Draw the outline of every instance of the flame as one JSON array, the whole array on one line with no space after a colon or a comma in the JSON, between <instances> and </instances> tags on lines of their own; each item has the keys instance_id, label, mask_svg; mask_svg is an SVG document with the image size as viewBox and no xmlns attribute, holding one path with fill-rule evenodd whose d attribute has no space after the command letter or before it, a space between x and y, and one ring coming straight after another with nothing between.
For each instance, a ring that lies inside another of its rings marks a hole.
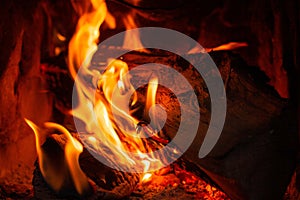
<instances>
[{"instance_id":1,"label":"flame","mask_svg":"<svg viewBox=\"0 0 300 200\"><path fill-rule=\"evenodd\" d=\"M107 11L105 21L110 29L115 29L116 27L116 23L115 19L109 11Z\"/></svg>"},{"instance_id":2,"label":"flame","mask_svg":"<svg viewBox=\"0 0 300 200\"><path fill-rule=\"evenodd\" d=\"M152 174L150 173L145 173L142 179L141 178L141 182L145 183L150 181L152 176Z\"/></svg>"},{"instance_id":3,"label":"flame","mask_svg":"<svg viewBox=\"0 0 300 200\"><path fill-rule=\"evenodd\" d=\"M69 69L72 76L75 80L75 87L78 96L77 105L71 112L74 117L84 123L84 128L79 130L87 134L81 134L81 138L88 148L109 162L121 167L123 169L134 169L138 172L146 172L152 167L160 168L163 164L161 160L155 157L150 146L147 142L145 138L139 137L144 134L149 136L154 131L148 126L140 129L139 120L131 116L128 107L134 105L137 101L137 95L133 87L130 82L130 76L128 76L128 67L126 63L120 60L113 60L109 62L107 68L103 74L89 68L90 61L97 48L96 44L99 37L99 28L105 19L111 28L115 27L115 20L107 10L104 0L91 0L92 9L80 9L82 14L77 25L77 29L69 45ZM150 80L147 95L147 101L145 111L154 122L156 121L155 116L156 112L150 112L155 102L158 80L154 78ZM124 39L123 48L136 48L143 49L138 30L136 30L133 35L126 35ZM124 17L124 22L127 29L133 29L137 27L134 20L135 12L133 11ZM91 76L93 85L86 82L87 76ZM79 77L76 73L80 67L81 72ZM163 144L158 144L155 148L163 147ZM131 98L131 102L126 101ZM93 92L97 89L96 94ZM137 163L137 160L142 161Z\"/></svg>"},{"instance_id":4,"label":"flame","mask_svg":"<svg viewBox=\"0 0 300 200\"><path fill-rule=\"evenodd\" d=\"M191 49L188 53L188 54L203 53L209 52L211 51L215 51L232 50L237 49L243 47L247 47L248 45L248 43L244 42L228 42L230 43L223 44L219 46L212 48L203 48L199 46L197 46Z\"/></svg>"},{"instance_id":5,"label":"flame","mask_svg":"<svg viewBox=\"0 0 300 200\"><path fill-rule=\"evenodd\" d=\"M150 180L151 174L147 172L153 168L159 169L164 166L163 159L164 155L160 155L159 159L154 153L154 150L166 145L159 142L158 136L151 142L139 135L150 135L154 132L150 126L142 127L139 125L140 121L130 115L129 105L134 105L137 101L137 95L130 81L127 64L120 60L113 60L108 63L106 71L102 74L94 69L90 69L90 63L93 55L97 50L97 44L100 34L99 29L104 20L113 29L116 25L114 18L107 10L106 4L104 0L91 0L89 1L71 1L73 6L80 16L75 32L69 43L68 56L68 61L69 71L75 82L74 88L77 92L76 107L70 112L74 117L75 121L80 120L84 126L79 128L81 139L88 149L94 152L108 162L120 167L121 170L129 169L133 172L145 172L141 179L143 181ZM54 190L59 191L63 186L65 180L69 174L78 193L83 195L89 188L88 179L81 169L78 160L80 154L83 150L83 146L63 127L57 124L48 122L44 124L46 129L57 129L68 139L64 147L64 168L58 170L55 162L48 157L46 152L41 148L42 143L46 136L34 123L26 119L26 121L33 130L36 137L36 146L41 173L46 181ZM145 111L150 118L156 120L155 116L150 112L155 102L158 81L155 77L150 80L147 95L147 99ZM144 49L139 37L139 33L137 30L134 35L127 35L124 40L124 48L137 48ZM123 19L127 29L132 29L137 27L133 19L133 15L128 15ZM154 140L157 141L155 147L150 146ZM65 39L58 35L61 40ZM87 80L92 80L88 84Z\"/></svg>"},{"instance_id":6,"label":"flame","mask_svg":"<svg viewBox=\"0 0 300 200\"><path fill-rule=\"evenodd\" d=\"M87 193L90 189L88 179L81 169L78 161L80 153L83 151L83 147L80 142L73 138L71 134L62 126L54 123L48 122L44 124L46 129L55 129L60 131L67 139L64 150L64 160L62 165L59 165L56 160L55 160L49 156L49 152L44 152L46 151L42 148L42 144L46 139L47 135L38 127L31 121L25 118L26 123L31 127L34 132L36 141L36 147L40 169L45 181L57 192L63 187L65 181L69 179L68 175L69 173L76 189L79 194L83 194Z\"/></svg>"},{"instance_id":7,"label":"flame","mask_svg":"<svg viewBox=\"0 0 300 200\"><path fill-rule=\"evenodd\" d=\"M93 54L97 51L97 42L100 35L99 29L101 24L102 24L106 17L107 12L107 8L106 4L104 0L92 0L87 2L88 6L85 6L85 10L83 7L82 15L79 19L77 25L75 33L72 38L69 44L68 60L69 62L69 69L71 76L75 79L78 68L82 66L86 66L89 64ZM114 18L113 20L109 14L110 18L108 20L111 27L115 26Z\"/></svg>"},{"instance_id":8,"label":"flame","mask_svg":"<svg viewBox=\"0 0 300 200\"><path fill-rule=\"evenodd\" d=\"M66 37L62 35L59 33L56 34L56 35L59 40L63 42L66 41Z\"/></svg>"},{"instance_id":9,"label":"flame","mask_svg":"<svg viewBox=\"0 0 300 200\"><path fill-rule=\"evenodd\" d=\"M83 151L83 147L79 141L73 138L71 134L64 127L60 125L55 123L48 122L44 124L46 128L56 129L60 131L66 136L67 140L65 148L65 156L67 165L69 170L76 189L79 194L83 194L87 191L89 190L89 186L88 179L81 169L79 163L79 156L82 152Z\"/></svg>"},{"instance_id":10,"label":"flame","mask_svg":"<svg viewBox=\"0 0 300 200\"><path fill-rule=\"evenodd\" d=\"M228 50L232 50L243 47L247 47L249 45L245 42L229 42L229 43L221 45L217 47L211 48L207 48L206 51L217 51Z\"/></svg>"},{"instance_id":11,"label":"flame","mask_svg":"<svg viewBox=\"0 0 300 200\"><path fill-rule=\"evenodd\" d=\"M140 34L138 30L136 29L134 28L137 28L137 26L134 20L135 12L132 12L123 18L124 23L126 28L126 30L134 29L131 34L125 33L125 36L123 46L124 49L138 49L141 51L145 51L145 50L142 43L140 39Z\"/></svg>"},{"instance_id":12,"label":"flame","mask_svg":"<svg viewBox=\"0 0 300 200\"><path fill-rule=\"evenodd\" d=\"M46 140L46 138L45 134L42 134L41 131L34 123L27 119L25 119L26 122L30 127L33 130L35 137L36 150L38 155L38 159L40 167L41 172L43 176L46 181L55 191L59 191L63 184L64 178L63 178L56 174L55 170L51 167L51 162L48 161L50 160L47 156L46 151L45 153L41 147L42 143ZM49 164L50 166L50 167L48 166Z\"/></svg>"},{"instance_id":13,"label":"flame","mask_svg":"<svg viewBox=\"0 0 300 200\"><path fill-rule=\"evenodd\" d=\"M150 156L146 156L142 153L147 153L153 151L145 143L137 132L139 121L130 115L127 105L132 104L125 100L130 98L133 93L133 101L136 101L136 94L134 89L130 82L130 77L128 74L128 67L126 63L120 60L111 61L106 70L99 78L96 85L98 92L94 95L80 76L77 77L76 86L78 94L78 100L79 104L76 108L72 110L72 115L84 122L85 126L86 135L82 135L82 139L93 151L114 163L121 165L123 170L129 168L138 171L148 171L151 165L164 166L160 160ZM149 85L147 93L147 105L148 109L155 104L155 98L158 81L156 77L149 81ZM104 150L107 148L111 150L108 152ZM142 161L137 164L136 160ZM92 73L92 70L87 73ZM135 157L131 154L134 153Z\"/></svg>"},{"instance_id":14,"label":"flame","mask_svg":"<svg viewBox=\"0 0 300 200\"><path fill-rule=\"evenodd\" d=\"M156 101L156 94L158 86L158 80L157 78L153 78L149 81L146 99L146 104L144 114L144 118L148 120L149 121L152 128L156 130L160 130L161 129L157 116L160 114L158 108L155 103Z\"/></svg>"},{"instance_id":15,"label":"flame","mask_svg":"<svg viewBox=\"0 0 300 200\"><path fill-rule=\"evenodd\" d=\"M150 108L151 108L151 106L155 105L156 98L156 94L158 85L158 80L157 78L153 78L149 81L147 93L146 106L146 112L144 113L148 113Z\"/></svg>"}]
</instances>

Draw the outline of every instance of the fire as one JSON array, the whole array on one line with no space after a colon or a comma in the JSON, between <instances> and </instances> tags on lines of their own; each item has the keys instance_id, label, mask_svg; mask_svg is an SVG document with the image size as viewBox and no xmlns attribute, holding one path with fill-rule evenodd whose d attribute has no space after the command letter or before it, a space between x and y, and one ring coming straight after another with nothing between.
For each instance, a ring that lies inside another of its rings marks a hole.
<instances>
[{"instance_id":1,"label":"fire","mask_svg":"<svg viewBox=\"0 0 300 200\"><path fill-rule=\"evenodd\" d=\"M73 6L81 16L80 17L74 34L69 43L68 60L69 70L71 75L75 81L74 89L76 92L77 96L73 98L73 105L76 105L70 113L74 116L75 121L80 120L84 126L76 127L80 134L80 138L86 146L86 148L107 162L119 167L122 170L141 173L141 182L149 181L152 175L149 171L160 168L164 166L164 155L158 155L154 153L155 149L162 147L167 144L167 140L161 140L157 134L157 130L161 128L155 116L157 109L154 109L157 87L158 89L158 81L155 76L150 80L148 86L146 106L144 110L144 115L145 121L151 122L150 126L144 122L142 127L141 122L130 114L129 105L132 106L137 102L137 94L130 82L129 70L127 64L120 60L111 60L107 65L105 72L101 74L100 72L94 69L90 69L90 64L93 54L96 52L98 39L100 34L99 29L104 20L108 23L111 28L115 28L115 22L113 17L109 14L104 0L92 0L83 2L72 1ZM67 142L64 147L65 160L63 170L57 171L56 163L51 160L44 151L41 146L47 135L43 134L43 131L32 122L25 119L28 124L34 131L36 138L36 146L41 173L46 181L54 190L58 191L63 187L64 181L69 174L78 193L82 194L89 190L88 178L80 168L78 159L80 154L83 150L82 144L69 133L63 126L49 122L44 124L46 129L57 129L67 138ZM124 44L124 48L143 48L137 30L135 38L125 38ZM136 26L132 16L128 15L124 20L127 28L135 28ZM64 40L63 36L57 36L62 40ZM149 143L156 144L153 148ZM179 151L174 149L174 154Z\"/></svg>"},{"instance_id":2,"label":"fire","mask_svg":"<svg viewBox=\"0 0 300 200\"><path fill-rule=\"evenodd\" d=\"M143 179L142 177L141 182L145 183L146 182L150 181L150 180L152 176L152 174L150 173L146 173L145 175L144 173Z\"/></svg>"},{"instance_id":3,"label":"fire","mask_svg":"<svg viewBox=\"0 0 300 200\"><path fill-rule=\"evenodd\" d=\"M152 150L140 136L144 133L143 129L139 129L139 121L130 115L128 105L134 105L137 100L137 96L131 83L128 74L128 67L126 63L120 60L113 60L109 62L105 71L102 75L97 71L89 68L90 61L97 48L96 44L99 37L99 28L103 21L109 19L114 19L108 12L104 1L95 2L91 1L93 7L92 11L82 15L79 20L76 32L70 42L69 47L69 64L70 72L76 83L75 86L77 93L77 107L72 110L72 115L83 122L85 126L80 129L81 133L86 131L87 135L81 134L81 138L88 148L105 159L124 170L129 169L133 169L138 172L148 171L150 163L158 168L163 165L159 159L154 158L152 154L146 156L142 153L150 153ZM143 48L139 38L139 32L137 31L134 37L125 36L123 48ZM150 107L155 104L155 96L156 90L150 83L147 98L146 112L152 119L156 119L149 112ZM137 27L133 19L134 13L131 13L124 18L124 22L127 29L132 29ZM93 87L85 81L88 76L92 77ZM86 77L77 76L77 71L80 67L81 75ZM140 164L136 163L135 160L141 160ZM148 127L149 132L154 132ZM128 98L132 101L128 104ZM97 89L96 93L92 92ZM158 84L156 80L156 88ZM109 149L109 152L104 149ZM141 133L139 136L137 132ZM137 131L138 129L143 131Z\"/></svg>"},{"instance_id":4,"label":"fire","mask_svg":"<svg viewBox=\"0 0 300 200\"><path fill-rule=\"evenodd\" d=\"M101 25L106 18L107 10L106 4L104 0L92 0L87 2L85 6L79 6L82 14L78 21L75 33L72 38L69 44L69 54L68 52L69 70L73 78L77 77L76 76L76 72L80 66L87 66L90 62L92 56L97 49L97 42L100 35L99 29ZM112 27L114 26L114 22L111 17L109 21Z\"/></svg>"},{"instance_id":5,"label":"fire","mask_svg":"<svg viewBox=\"0 0 300 200\"><path fill-rule=\"evenodd\" d=\"M145 113L149 113L149 111L151 107L151 106L155 105L156 95L158 85L158 81L157 78L154 78L149 81L148 91L147 89L147 91L146 108Z\"/></svg>"},{"instance_id":6,"label":"fire","mask_svg":"<svg viewBox=\"0 0 300 200\"><path fill-rule=\"evenodd\" d=\"M54 123L48 122L44 124L46 129L55 129L60 131L67 139L65 146L64 153L64 161L63 166L57 164L57 161L53 160L49 155L48 157L49 152L45 152L42 147L43 140L46 140L47 134L33 123L31 120L25 119L26 123L32 128L35 134L36 142L36 148L38 155L38 159L41 172L46 181L54 190L58 192L62 188L65 181L69 179L69 174L71 175L71 179L76 189L79 194L83 194L87 193L90 189L88 179L81 169L79 165L78 159L80 154L83 150L83 147L80 142L73 138L69 132L62 126Z\"/></svg>"},{"instance_id":7,"label":"fire","mask_svg":"<svg viewBox=\"0 0 300 200\"><path fill-rule=\"evenodd\" d=\"M96 82L97 92L93 94L87 84L82 81L80 76L77 77L76 85L76 89L78 93L78 105L71 114L85 123L84 131L88 134L81 134L83 141L95 152L116 165L120 167L121 170L132 169L137 172L149 171L150 165L163 166L162 162L150 154L146 155L142 153L148 153L152 151L143 137L140 137L140 135L147 135L143 128L139 136L137 131L140 121L131 116L127 105L132 105L136 100L136 94L133 87L130 83L130 76L128 76L128 67L126 63L120 60L113 60L108 66L105 72L99 78ZM148 87L147 95L146 112L151 106L155 104L155 97L158 84L157 79L155 78L150 80ZM126 101L133 96L133 102ZM109 152L105 151L106 147L111 150ZM146 129L151 131L151 126ZM142 161L137 164L136 160Z\"/></svg>"},{"instance_id":8,"label":"fire","mask_svg":"<svg viewBox=\"0 0 300 200\"><path fill-rule=\"evenodd\" d=\"M142 51L144 47L143 46L140 40L140 35L138 29L134 30L133 34L125 34L125 36L123 46L124 49L133 49L131 48L139 49ZM133 12L130 14L129 14L125 17L124 18L124 23L127 31L128 30L137 28L137 26L134 20L133 16L137 15Z\"/></svg>"},{"instance_id":9,"label":"fire","mask_svg":"<svg viewBox=\"0 0 300 200\"><path fill-rule=\"evenodd\" d=\"M206 49L207 53L209 51L217 51L228 50L232 50L243 47L247 47L249 45L245 42L229 42L229 43L221 45L217 47L213 48L208 48Z\"/></svg>"},{"instance_id":10,"label":"fire","mask_svg":"<svg viewBox=\"0 0 300 200\"><path fill-rule=\"evenodd\" d=\"M204 53L212 51L219 51L228 50L232 50L244 47L247 47L248 45L248 43L244 42L228 42L230 43L223 44L219 46L212 48L205 48L199 49L198 46L191 49L188 53L191 54L200 53Z\"/></svg>"}]
</instances>

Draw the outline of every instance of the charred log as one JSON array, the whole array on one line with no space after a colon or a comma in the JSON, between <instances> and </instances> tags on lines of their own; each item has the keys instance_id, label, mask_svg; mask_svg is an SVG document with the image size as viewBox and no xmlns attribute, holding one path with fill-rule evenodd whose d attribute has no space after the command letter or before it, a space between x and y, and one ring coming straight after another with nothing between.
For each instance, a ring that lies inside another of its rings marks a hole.
<instances>
[{"instance_id":1,"label":"charred log","mask_svg":"<svg viewBox=\"0 0 300 200\"><path fill-rule=\"evenodd\" d=\"M127 173L112 169L104 165L97 160L89 153L87 149L84 149L79 158L80 167L90 180L90 191L82 195L77 193L73 183L71 177L67 178L59 191L54 191L47 183L40 170L39 164L37 161L33 179L34 193L35 198L40 199L83 199L81 198L90 199L121 199L127 196L129 196L139 181L139 175L135 174ZM64 149L66 138L62 135L53 134L53 135L49 137L41 148L45 149L48 155L58 168L62 168L65 157L64 153Z\"/></svg>"},{"instance_id":2,"label":"charred log","mask_svg":"<svg viewBox=\"0 0 300 200\"><path fill-rule=\"evenodd\" d=\"M209 99L209 95L205 89L204 83L197 79L192 82L193 87L199 89L198 98L200 105L201 118L197 136L193 143L185 155L185 157L194 161L204 171L233 199L277 199L282 198L290 179L296 164L297 140L297 119L294 104L290 104L285 100L281 99L274 89L267 85L268 79L256 68L247 66L242 60L231 54L215 52L211 54L221 73L226 88L227 98L227 113L226 120L222 134L218 142L212 151L206 158L202 159L197 158L198 152L204 137L210 120ZM158 90L158 102L163 104L167 108L169 116L167 122L168 134L173 138L174 128L179 123L178 114L178 104L174 101L170 101L171 98L166 97L166 91L162 90ZM177 66L181 62L177 60L176 62L168 61L176 69L181 71L181 73L187 77L199 77L196 72L191 72L189 68L185 68L181 65Z\"/></svg>"},{"instance_id":3,"label":"charred log","mask_svg":"<svg viewBox=\"0 0 300 200\"><path fill-rule=\"evenodd\" d=\"M53 33L60 33L67 38L64 44L60 44L60 48L65 51L69 39L73 33L77 18L68 1L39 1L25 2L17 1L4 1L1 7L0 42L0 60L1 106L2 113L0 117L0 131L1 141L0 158L1 162L0 171L1 184L0 191L0 197L23 197L30 194L30 184L32 165L35 159L33 134L24 122L23 117L35 118L38 122L49 120L51 113L52 97L54 91L56 110L64 110L65 105L70 108L69 98L60 99L66 92L70 93L72 83L64 67L61 77L68 77L59 80L57 86L44 87L45 81L40 77L39 70L40 61L50 62L44 58L54 55ZM219 143L208 158L201 160L197 160L197 150L205 134L205 128L209 122L209 114L207 92L203 88L198 97L201 104L202 127L199 138L195 140L194 146L188 151L186 156L197 162L200 167L205 170L231 197L260 198L248 195L255 193L262 193L267 198L271 193L271 187L275 191L274 196L281 195L293 167L295 147L295 107L280 98L264 83L257 85L257 78L251 81L254 76L249 76L249 67L242 71L239 66L247 66L242 61L231 62L235 56L230 55L229 57L216 55L215 58L219 65L225 62L222 74L229 98L229 112L224 132L221 137ZM147 18L152 17L153 21L162 18L156 25L172 28L190 33L207 47L213 47L229 41L247 41L251 52L240 50L250 64L260 64L276 84L285 86L286 80L283 68L287 70L290 86L290 92L293 96L294 103L299 105L299 57L299 8L299 3L295 1L282 2L266 0L262 3L257 1L247 1L244 5L234 0L228 0L223 3L213 3L201 7L196 6L199 2L183 5L179 14L174 10L159 14L152 8L142 19L143 13L138 13L141 20L140 25L148 24ZM169 115L168 124L165 128L169 138L174 137L176 130L178 119L175 115ZM157 56L164 64L181 62L180 58L157 55L151 56L146 56L146 60L157 61ZM131 66L144 62L140 59L135 55L125 57ZM55 110L53 117L56 121L68 123L72 120L65 119L64 114L59 113ZM174 106L170 111L176 110L177 106L176 100L168 101L165 97L158 100L163 104L169 103ZM193 21L192 26L178 28L178 24L189 24ZM260 191L266 184L270 184L267 191ZM282 80L276 80L277 76L281 71ZM166 95L168 91L160 90L160 95ZM68 13L66 17L60 17L61 12ZM174 67L181 68L181 64L174 64ZM252 148L258 148L254 155ZM55 88L59 91L44 90ZM281 91L286 97L286 89ZM252 176L256 171L260 171L256 176ZM108 30L107 37L113 32ZM285 167L281 167L280 163L285 163ZM66 84L60 80L71 82ZM173 13L177 16L174 21ZM276 176L279 172L282 176ZM235 185L238 189L234 190ZM62 93L57 95L58 91Z\"/></svg>"},{"instance_id":4,"label":"charred log","mask_svg":"<svg viewBox=\"0 0 300 200\"><path fill-rule=\"evenodd\" d=\"M132 68L145 63L160 63L168 65L177 70L184 76L196 90L201 112L200 124L197 135L192 145L185 154L185 158L193 161L202 170L233 199L245 199L282 198L295 167L296 158L297 132L296 112L287 100L281 98L272 87L267 84L268 78L258 68L249 66L238 56L228 52L210 52L212 57L219 69L226 88L227 98L227 113L225 125L220 139L210 154L203 159L198 159L198 152L206 133L207 128L210 121L210 98L205 83L197 71L192 68L186 61L179 57L166 52L153 50L149 53L134 52L123 55L122 59ZM165 107L168 114L166 123L164 127L165 139L172 139L176 134L180 120L179 104L167 88L159 87L157 97L157 102ZM139 97L140 105L145 101L144 94L145 89L141 88ZM191 55L197 62L201 62L201 55ZM277 163L285 163L280 165Z\"/></svg>"}]
</instances>

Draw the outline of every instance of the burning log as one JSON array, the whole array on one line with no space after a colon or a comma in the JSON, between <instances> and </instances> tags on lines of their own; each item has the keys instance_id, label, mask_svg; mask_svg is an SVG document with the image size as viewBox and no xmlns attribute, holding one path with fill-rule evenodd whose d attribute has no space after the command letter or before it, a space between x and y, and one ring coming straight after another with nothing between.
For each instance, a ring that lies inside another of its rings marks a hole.
<instances>
[{"instance_id":1,"label":"burning log","mask_svg":"<svg viewBox=\"0 0 300 200\"><path fill-rule=\"evenodd\" d=\"M183 157L197 164L200 170L202 170L233 199L272 198L278 198L282 196L292 174L295 164L296 144L295 140L297 131L294 113L286 99L281 99L274 89L266 84L268 78L256 68L247 66L240 58L230 52L211 52L210 54L219 68L226 88L227 96L228 113L223 132L217 144L209 155L202 159L198 159L198 152L206 133L207 127L210 121L210 98L204 82L196 71L184 60L175 55L166 52L156 51L149 53L131 52L121 57L131 68L146 63L160 63L168 65L182 73L196 90L201 112L200 124L197 135L193 143ZM156 102L165 107L167 114L167 120L163 130L165 140L172 139L176 134L180 121L179 104L167 88L158 87ZM145 104L145 89L141 88L138 93L140 105ZM200 62L199 55L190 55ZM266 185L272 185L272 187L263 187ZM138 117L142 117L137 112ZM280 172L280 176L275 175ZM289 133L285 134L287 129ZM284 163L284 165L277 164Z\"/></svg>"},{"instance_id":2,"label":"burning log","mask_svg":"<svg viewBox=\"0 0 300 200\"><path fill-rule=\"evenodd\" d=\"M80 156L79 160L80 166L83 171L89 178L89 189L83 194L79 195L74 186L71 177L68 177L64 182L59 191L55 191L48 185L43 176L38 162L37 161L33 179L34 192L34 196L39 199L76 198L80 198L84 197L87 199L121 199L127 196L129 196L139 181L139 175L127 173L112 169L104 165L97 160L85 149L84 149ZM55 164L57 168L64 168L63 160L65 159L64 151L67 139L62 135L52 134L41 147L51 158L51 162ZM64 174L69 174L66 170ZM51 167L51 163L47 164ZM60 169L56 172L59 173ZM64 177L58 177L62 179Z\"/></svg>"},{"instance_id":3,"label":"burning log","mask_svg":"<svg viewBox=\"0 0 300 200\"><path fill-rule=\"evenodd\" d=\"M134 174L123 173L109 168L99 162L85 149L84 150L80 157L80 163L83 170L91 179L90 184L94 191L83 198L88 199L122 199L126 196L132 200L141 198L146 199L160 198L167 199L174 196L178 198L191 199L197 198L201 199L205 198L224 199L229 199L223 192L217 189L217 188L206 175L202 173L196 165L184 159L180 159L173 164L162 169L152 174L148 181L144 177L142 181L138 184L139 178ZM67 183L59 193L54 192L45 181L40 170L38 161L34 173L33 183L35 198L42 199L74 199L81 198L73 187ZM62 146L64 146L65 138L61 135L54 134L46 140L43 146L44 149L49 149L52 154L55 154L56 164L57 164L60 156L63 156Z\"/></svg>"},{"instance_id":4,"label":"burning log","mask_svg":"<svg viewBox=\"0 0 300 200\"><path fill-rule=\"evenodd\" d=\"M199 147L205 136L205 131L210 120L209 97L204 82L199 79L191 81L198 91L198 99L201 105L201 125L196 139L185 156L193 161L233 198L276 198L282 195L294 165L295 155L295 137L296 127L294 111L294 106L279 98L275 92L264 83L257 84L262 78L255 79L256 75L250 75L250 68L245 69L240 67L246 65L234 56L230 54L211 53L221 70L226 87L228 99L228 116L222 136L215 148L207 158L199 160L197 156ZM1 14L8 23L1 23L1 52L0 62L3 66L0 71L1 93L1 107L4 111L0 118L1 130L0 135L4 137L1 141L1 179L0 198L11 184L20 193L26 194L30 192L30 186L22 184L22 190L16 184L15 180L28 182L29 177L20 174L31 174L31 168L29 167L35 158L33 147L33 135L23 121L23 117L32 117L41 122L49 120L51 114L52 100L52 92L56 94L56 108L62 110L70 107L70 98L63 96L72 89L72 80L69 84L64 84L60 81L69 80L66 72L63 68L62 80L57 81L56 91L46 91L38 69L40 59L54 55L54 48L51 31L62 33L59 37L68 42L74 31L76 18L73 14L69 1L65 1L69 7L64 4L59 8L64 11L68 9L69 20L60 24L65 18L56 13L56 18L51 20L60 21L59 26L53 29L49 15L47 7L51 7L49 1L35 1L31 3L22 3L18 1L5 2ZM280 4L271 4L276 24L273 35L273 25L263 30L265 22L253 28L259 33L257 37L260 43L264 43L259 48L263 55L270 57L268 51L272 51L275 58L284 52L288 52L284 57L284 61L275 63L277 72L283 62L297 62L298 43L293 43L286 34L298 38L290 30L294 29L298 31L298 23L294 23L289 27L283 22L284 14L280 14ZM136 53L125 55L124 59L131 67L149 61L170 64L188 77L199 77L197 73L193 72L183 60L175 56L160 52L156 54L152 52L152 56ZM158 91L158 102L167 107L168 113L167 124L164 128L165 138L160 142L174 138L178 125L178 105L176 99L168 95L169 91L161 87ZM289 7L284 10L291 22L297 16L296 5L283 3ZM65 115L57 112L53 117L57 121L66 121ZM264 9L260 9L258 19L265 18ZM274 36L276 45L274 49L271 41ZM29 110L33 107L37 108L44 107L40 110ZM287 51L291 42L293 51ZM266 59L267 66L272 66L268 61L273 59ZM260 62L265 62L264 57L260 56ZM57 48L56 55L63 49ZM272 13L267 19L273 19ZM50 72L54 75L61 72ZM212 38L212 40L220 42L220 40ZM285 48L277 48L279 44ZM10 189L11 193L14 194L14 189ZM58 96L57 91L63 91ZM62 24L69 24L68 28ZM285 30L281 36L281 29ZM278 27L277 20L281 23ZM142 94L139 99L144 99ZM53 12L57 8L49 10ZM210 30L204 29L210 34ZM173 16L169 16L171 21ZM269 185L266 190L265 185Z\"/></svg>"},{"instance_id":5,"label":"burning log","mask_svg":"<svg viewBox=\"0 0 300 200\"><path fill-rule=\"evenodd\" d=\"M282 197L295 167L297 147L297 119L294 104L290 104L285 100L280 98L273 88L267 85L267 77L257 69L248 67L243 61L234 55L222 52L212 52L211 55L216 63L221 73L226 88L227 98L227 113L226 120L222 134L218 142L210 154L206 157L202 159L198 159L198 152L205 136L210 119L209 96L204 84L200 79L195 79L190 83L200 92L197 93L200 106L201 117L197 136L189 149L185 154L185 157L193 161L205 172L233 199L272 199ZM178 103L171 98L165 95L169 92L161 88L158 92L158 103L163 105L167 109L168 117L166 127L166 132L170 138L173 138L180 120L178 109ZM186 77L199 77L196 72L192 72L190 68L185 68L183 62L177 59L167 57L163 62L167 63L180 72ZM123 57L126 62L134 62L142 65L144 61L128 55ZM282 166L277 163L284 163ZM150 58L150 62L154 62ZM280 176L276 175L280 172Z\"/></svg>"}]
</instances>

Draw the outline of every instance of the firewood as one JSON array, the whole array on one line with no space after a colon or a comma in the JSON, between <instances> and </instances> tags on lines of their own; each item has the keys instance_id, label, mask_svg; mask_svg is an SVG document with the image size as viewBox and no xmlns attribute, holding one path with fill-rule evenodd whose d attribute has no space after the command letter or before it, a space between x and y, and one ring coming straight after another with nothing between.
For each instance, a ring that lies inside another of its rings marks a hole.
<instances>
[{"instance_id":1,"label":"firewood","mask_svg":"<svg viewBox=\"0 0 300 200\"><path fill-rule=\"evenodd\" d=\"M197 94L201 113L200 124L197 135L193 143L184 156L194 162L233 199L277 199L282 197L284 193L295 166L296 156L297 136L296 111L293 104L289 104L287 100L281 99L274 89L267 84L268 79L259 69L247 66L245 62L234 54L223 52L211 52L210 54L218 67L220 71L226 88L227 98L227 113L224 128L218 142L210 154L203 159L198 159L198 153L203 140L205 136L210 119L210 108L209 95L201 78L191 81L192 86L200 91ZM172 138L173 138L179 123L179 111L178 103L166 95L169 92L162 88L158 92L157 103L161 103L167 110L169 116L165 127L168 131L165 132ZM191 72L190 68L184 68L180 59L176 61L170 59L165 64L169 64L174 68L178 70L186 77L199 77L196 72ZM144 61L132 57L130 61L142 64ZM202 56L195 55L195 59Z\"/></svg>"},{"instance_id":2,"label":"firewood","mask_svg":"<svg viewBox=\"0 0 300 200\"><path fill-rule=\"evenodd\" d=\"M130 68L147 63L161 63L170 66L181 73L195 89L199 103L201 116L197 135L193 143L184 155L188 159L194 162L233 199L245 199L280 198L283 194L294 169L295 164L296 138L296 131L295 112L287 100L281 98L272 87L267 84L268 78L257 68L248 66L240 57L229 52L210 52L211 56L219 69L226 89L227 101L227 114L223 131L216 145L207 157L203 159L198 158L199 149L205 136L210 119L210 97L205 83L198 72L186 61L178 56L167 52L152 50L151 53L139 52L132 52L124 55L120 58L127 63ZM179 103L174 96L167 88L159 87L157 94L157 102L165 108L168 115L164 130L167 139L172 139L176 134L180 121ZM139 105L143 106L145 99L145 88L139 88ZM197 62L201 62L201 54L189 55ZM149 79L147 74L140 78ZM136 116L142 117L137 111ZM272 185L272 187L263 187L266 185ZM109 48L115 51L121 50ZM284 163L283 166L277 163ZM275 175L280 172L280 176Z\"/></svg>"},{"instance_id":3,"label":"firewood","mask_svg":"<svg viewBox=\"0 0 300 200\"><path fill-rule=\"evenodd\" d=\"M112 169L106 166L101 163L90 154L87 149L84 149L79 158L80 167L90 180L91 191L87 193L82 196L77 193L73 184L70 178L66 179L62 187L59 191L54 191L47 183L43 177L38 163L36 161L33 182L34 190L34 194L35 198L40 199L79 199L83 198L88 199L121 199L127 196L132 192L139 180L139 175L132 173L127 173ZM66 138L62 135L53 134L47 138L46 142L43 144L42 148L46 150L47 154L51 157L52 161L58 165L63 162L64 158L64 151L63 151L66 140Z\"/></svg>"}]
</instances>

